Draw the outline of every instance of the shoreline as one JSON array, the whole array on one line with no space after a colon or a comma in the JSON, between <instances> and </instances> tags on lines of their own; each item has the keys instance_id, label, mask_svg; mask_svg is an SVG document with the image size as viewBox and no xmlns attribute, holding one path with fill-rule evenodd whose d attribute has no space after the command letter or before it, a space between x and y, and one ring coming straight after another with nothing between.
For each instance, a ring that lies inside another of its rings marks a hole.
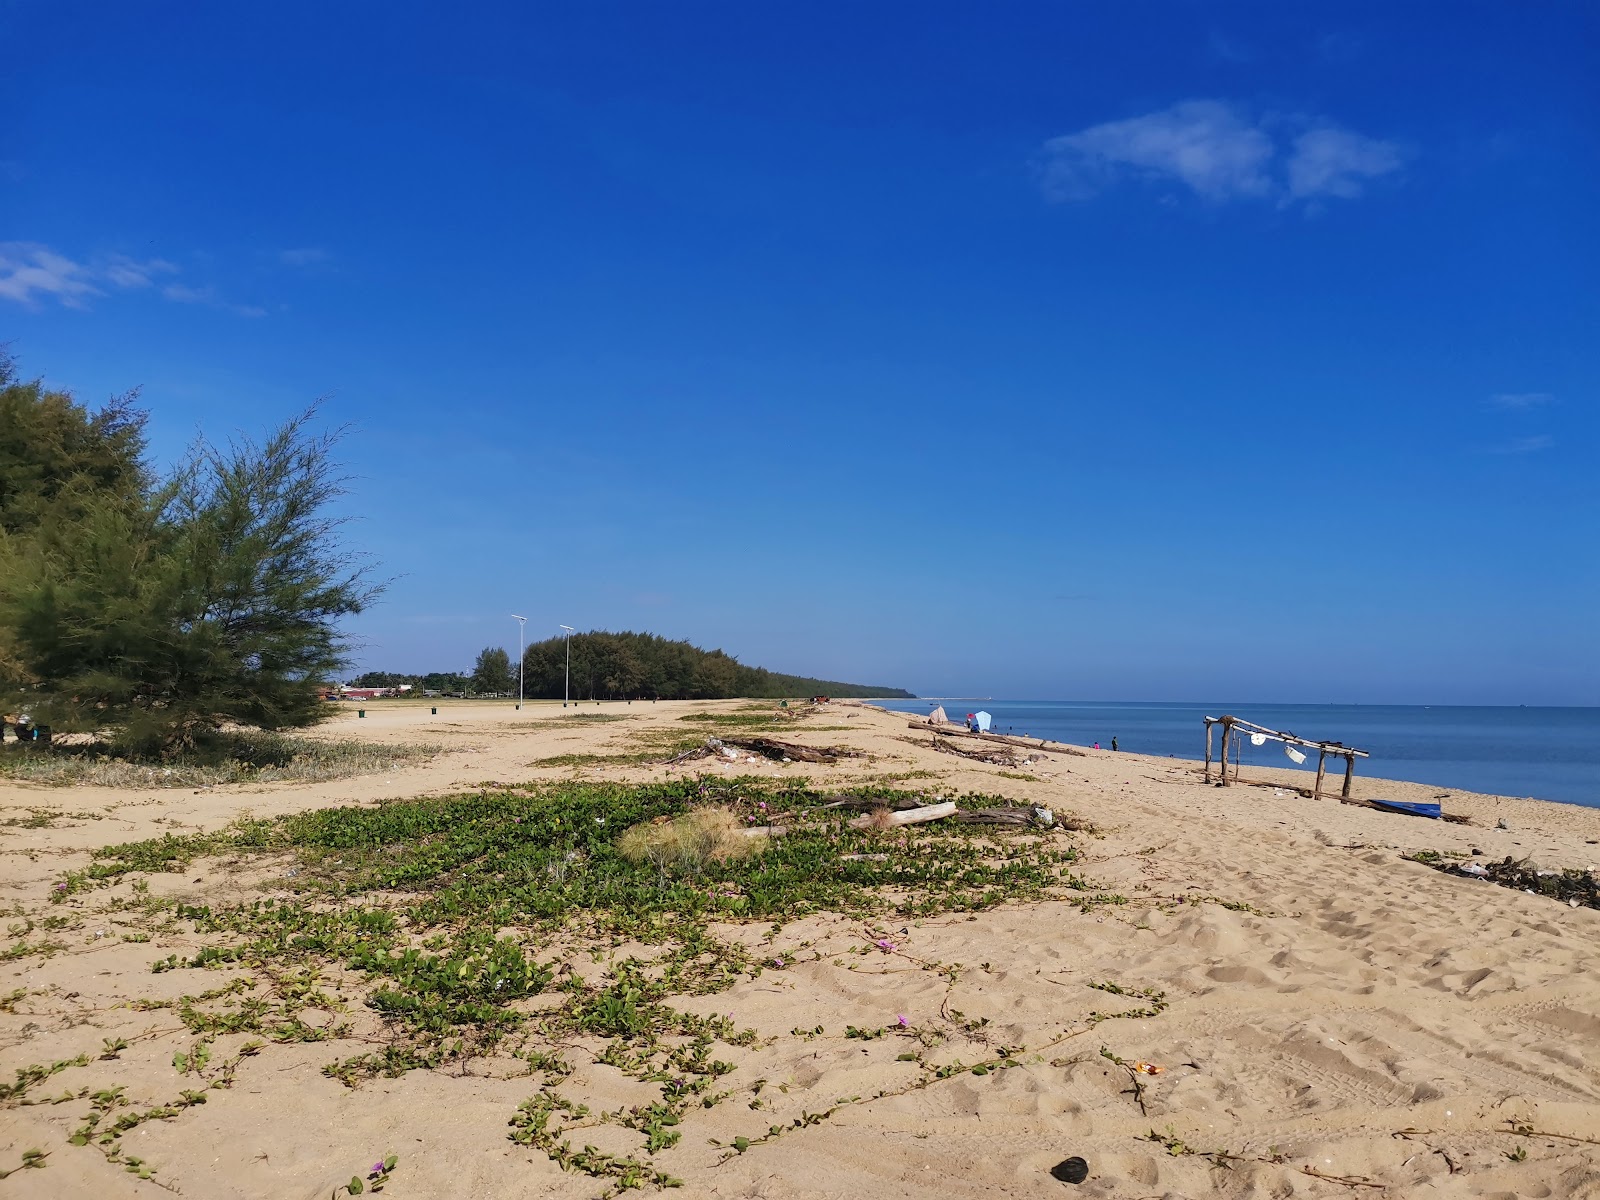
<instances>
[{"instance_id":1,"label":"shoreline","mask_svg":"<svg viewBox=\"0 0 1600 1200\"><path fill-rule=\"evenodd\" d=\"M1381 765L1376 774L1364 776L1369 782L1379 785L1398 783L1433 788L1437 791L1502 796L1600 810L1600 792L1593 801L1538 795L1532 792L1508 793L1427 779L1401 780L1381 774ZM1452 709L1483 711L1501 711L1511 707L1530 712L1600 713L1600 709L1578 706L1360 705L1330 705L1325 707L1409 710ZM1174 702L1104 702L1070 701L993 701L986 701L992 704L1044 704L1086 709L1124 707L1132 709L1168 709L1178 707L1199 709L1205 706ZM1281 768L1247 762L1242 765L1245 771L1273 772L1286 771L1291 774L1314 775L1313 768ZM1199 753L1180 751L1164 754L1147 754L1151 758L1165 757L1176 761L1202 764L1205 758ZM864 703L885 712L902 715L913 719L927 715L911 709L885 708L878 700L853 700L852 703ZM1085 749L1090 748L1082 743L1061 740L1060 744ZM1314 708L1314 705L1291 705L1277 706L1263 705L1258 707ZM1013 733L1009 736L1038 739L1035 735ZM1249 711L1246 706L1235 706L1235 712ZM1359 783L1363 778L1358 769L1356 778ZM1212 705L1221 713L1221 707Z\"/></svg>"}]
</instances>

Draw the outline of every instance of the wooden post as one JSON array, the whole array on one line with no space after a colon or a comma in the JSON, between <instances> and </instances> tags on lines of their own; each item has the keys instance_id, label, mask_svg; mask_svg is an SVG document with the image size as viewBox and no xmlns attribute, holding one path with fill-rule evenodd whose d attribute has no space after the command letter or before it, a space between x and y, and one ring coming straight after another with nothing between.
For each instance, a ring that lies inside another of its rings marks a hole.
<instances>
[{"instance_id":1,"label":"wooden post","mask_svg":"<svg viewBox=\"0 0 1600 1200\"><path fill-rule=\"evenodd\" d=\"M1223 785L1229 784L1227 765L1230 740L1232 733L1231 723L1224 721L1221 740L1221 774L1220 778Z\"/></svg>"},{"instance_id":2,"label":"wooden post","mask_svg":"<svg viewBox=\"0 0 1600 1200\"><path fill-rule=\"evenodd\" d=\"M1205 722L1206 742L1204 777L1208 783L1210 779L1210 769L1212 760L1213 734L1213 722L1207 718Z\"/></svg>"},{"instance_id":3,"label":"wooden post","mask_svg":"<svg viewBox=\"0 0 1600 1200\"><path fill-rule=\"evenodd\" d=\"M1312 800L1320 800L1320 790L1324 779L1325 761L1327 752L1326 749L1319 749L1319 759Z\"/></svg>"},{"instance_id":4,"label":"wooden post","mask_svg":"<svg viewBox=\"0 0 1600 1200\"><path fill-rule=\"evenodd\" d=\"M1344 799L1350 799L1352 786L1354 762L1354 755L1349 753L1346 757L1346 764L1345 775L1341 794Z\"/></svg>"}]
</instances>

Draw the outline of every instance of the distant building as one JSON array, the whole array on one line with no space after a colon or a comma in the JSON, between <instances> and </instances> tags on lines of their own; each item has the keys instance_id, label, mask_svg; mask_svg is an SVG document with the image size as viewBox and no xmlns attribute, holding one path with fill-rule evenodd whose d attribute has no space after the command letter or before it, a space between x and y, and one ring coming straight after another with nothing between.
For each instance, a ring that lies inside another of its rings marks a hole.
<instances>
[{"instance_id":1,"label":"distant building","mask_svg":"<svg viewBox=\"0 0 1600 1200\"><path fill-rule=\"evenodd\" d=\"M412 690L412 685L405 684L392 687L376 687L370 688L341 686L332 698L351 700L366 700L401 695Z\"/></svg>"}]
</instances>

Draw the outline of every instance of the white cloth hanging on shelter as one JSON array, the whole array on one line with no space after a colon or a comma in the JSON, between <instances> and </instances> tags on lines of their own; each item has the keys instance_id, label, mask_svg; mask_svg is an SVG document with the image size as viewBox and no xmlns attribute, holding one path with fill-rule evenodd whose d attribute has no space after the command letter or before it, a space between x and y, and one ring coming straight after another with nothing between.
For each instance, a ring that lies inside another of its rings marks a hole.
<instances>
[{"instance_id":1,"label":"white cloth hanging on shelter","mask_svg":"<svg viewBox=\"0 0 1600 1200\"><path fill-rule=\"evenodd\" d=\"M1286 755L1297 764L1303 764L1306 760L1306 755L1295 747L1291 745L1286 745L1285 748Z\"/></svg>"},{"instance_id":2,"label":"white cloth hanging on shelter","mask_svg":"<svg viewBox=\"0 0 1600 1200\"><path fill-rule=\"evenodd\" d=\"M990 731L992 720L992 716L988 712L979 710L975 715L975 720L979 730L986 733Z\"/></svg>"}]
</instances>

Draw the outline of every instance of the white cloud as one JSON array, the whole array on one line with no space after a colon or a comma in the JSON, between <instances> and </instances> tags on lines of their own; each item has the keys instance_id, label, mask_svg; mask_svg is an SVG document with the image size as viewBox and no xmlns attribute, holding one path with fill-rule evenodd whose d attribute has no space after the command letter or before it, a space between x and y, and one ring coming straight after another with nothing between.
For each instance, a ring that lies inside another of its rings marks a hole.
<instances>
[{"instance_id":1,"label":"white cloud","mask_svg":"<svg viewBox=\"0 0 1600 1200\"><path fill-rule=\"evenodd\" d=\"M38 243L14 242L0 244L0 297L33 307L39 300L53 298L66 307L83 309L91 298L107 295L107 289L136 290L153 286L158 277L179 273L177 265L162 259L139 260L116 253L89 263L79 262ZM204 304L247 317L266 316L263 308L228 303L210 286L197 287L173 281L162 287L160 295L172 302Z\"/></svg>"},{"instance_id":2,"label":"white cloud","mask_svg":"<svg viewBox=\"0 0 1600 1200\"><path fill-rule=\"evenodd\" d=\"M88 298L103 294L93 281L93 275L85 266L36 243L11 242L0 244L0 297L31 305L37 297L52 297L69 307L82 308Z\"/></svg>"},{"instance_id":3,"label":"white cloud","mask_svg":"<svg viewBox=\"0 0 1600 1200\"><path fill-rule=\"evenodd\" d=\"M1325 196L1354 199L1361 194L1363 182L1399 170L1403 160L1399 149L1395 144L1330 126L1322 126L1295 137L1287 165L1289 195L1297 200Z\"/></svg>"},{"instance_id":4,"label":"white cloud","mask_svg":"<svg viewBox=\"0 0 1600 1200\"><path fill-rule=\"evenodd\" d=\"M1490 396L1488 402L1492 407L1510 410L1525 410L1548 406L1555 403L1556 399L1553 394L1540 392L1530 392L1526 393L1500 393Z\"/></svg>"},{"instance_id":5,"label":"white cloud","mask_svg":"<svg viewBox=\"0 0 1600 1200\"><path fill-rule=\"evenodd\" d=\"M326 251L320 248L312 247L287 249L279 252L278 258L283 265L294 267L307 267L324 262L328 258Z\"/></svg>"},{"instance_id":6,"label":"white cloud","mask_svg":"<svg viewBox=\"0 0 1600 1200\"><path fill-rule=\"evenodd\" d=\"M1397 171L1404 160L1398 145L1349 131L1322 120L1308 130L1304 121L1292 122L1302 131L1285 147L1270 133L1287 122L1258 120L1240 107L1216 100L1190 100L1142 116L1100 124L1045 142L1042 186L1050 200L1085 200L1128 178L1179 183L1208 202L1259 199L1288 203L1331 197L1352 198L1359 196L1366 181Z\"/></svg>"},{"instance_id":7,"label":"white cloud","mask_svg":"<svg viewBox=\"0 0 1600 1200\"><path fill-rule=\"evenodd\" d=\"M1274 151L1270 137L1244 120L1236 110L1222 102L1195 100L1140 117L1105 123L1046 142L1045 191L1056 199L1083 199L1102 190L1124 174L1179 180L1203 198L1215 201L1268 194L1272 185L1266 169Z\"/></svg>"}]
</instances>

